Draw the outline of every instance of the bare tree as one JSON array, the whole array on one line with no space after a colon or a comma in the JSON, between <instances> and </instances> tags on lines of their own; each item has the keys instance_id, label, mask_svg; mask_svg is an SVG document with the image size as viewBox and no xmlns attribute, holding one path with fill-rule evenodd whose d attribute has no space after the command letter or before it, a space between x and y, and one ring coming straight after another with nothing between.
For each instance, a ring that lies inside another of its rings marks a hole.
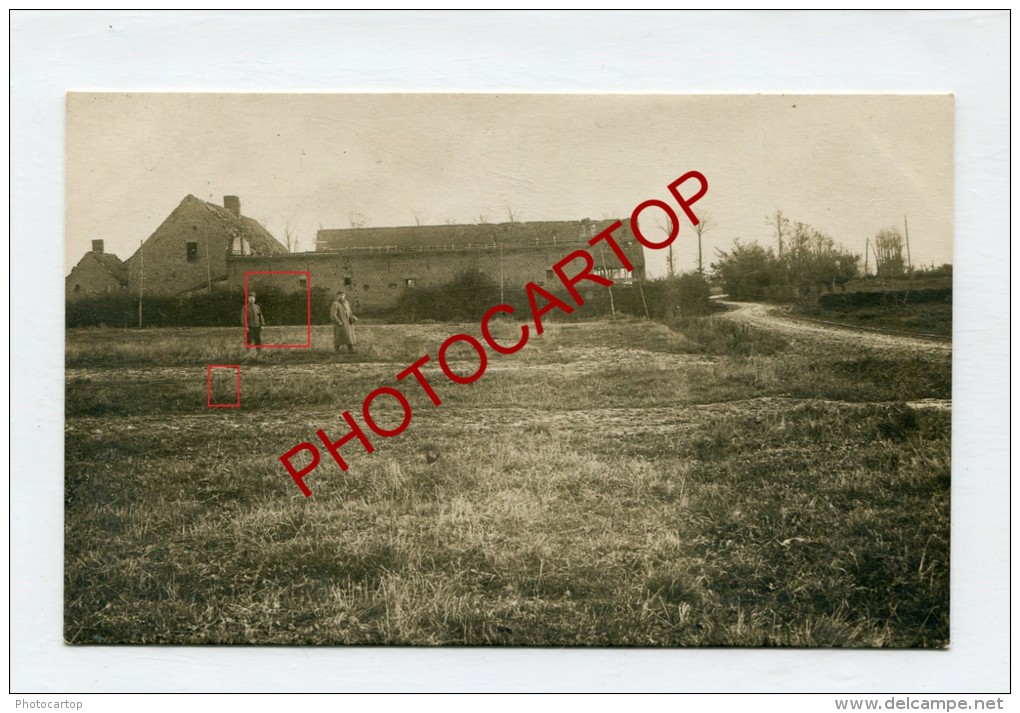
<instances>
[{"instance_id":1,"label":"bare tree","mask_svg":"<svg viewBox=\"0 0 1020 713\"><path fill-rule=\"evenodd\" d=\"M363 228L367 226L369 219L367 215L357 211L352 211L348 214L348 218L351 228Z\"/></svg>"},{"instance_id":2,"label":"bare tree","mask_svg":"<svg viewBox=\"0 0 1020 713\"><path fill-rule=\"evenodd\" d=\"M509 222L514 223L519 222L521 215L520 211L516 211L508 202L505 207Z\"/></svg>"},{"instance_id":3,"label":"bare tree","mask_svg":"<svg viewBox=\"0 0 1020 713\"><path fill-rule=\"evenodd\" d=\"M671 279L676 276L676 264L672 242L668 247L667 263L668 271L668 275ZM668 227L660 218L656 218L656 226L662 233L668 237L672 234L673 226L671 222Z\"/></svg>"},{"instance_id":4,"label":"bare tree","mask_svg":"<svg viewBox=\"0 0 1020 713\"><path fill-rule=\"evenodd\" d=\"M423 224L423 216L421 212L417 211L412 212L416 226L419 227Z\"/></svg>"},{"instance_id":5,"label":"bare tree","mask_svg":"<svg viewBox=\"0 0 1020 713\"><path fill-rule=\"evenodd\" d=\"M489 215L481 211L475 221L476 224L488 224L489 220Z\"/></svg>"},{"instance_id":6,"label":"bare tree","mask_svg":"<svg viewBox=\"0 0 1020 713\"><path fill-rule=\"evenodd\" d=\"M294 235L288 224L284 227L285 244L288 252L295 252L295 240Z\"/></svg>"},{"instance_id":7,"label":"bare tree","mask_svg":"<svg viewBox=\"0 0 1020 713\"><path fill-rule=\"evenodd\" d=\"M698 224L693 227L698 239L698 273L704 276L703 263L702 240L703 233L711 229L713 226L712 222L707 215L700 219Z\"/></svg>"},{"instance_id":8,"label":"bare tree","mask_svg":"<svg viewBox=\"0 0 1020 713\"><path fill-rule=\"evenodd\" d=\"M876 263L876 276L881 277L901 277L904 273L904 260L903 255L904 239L896 227L889 227L878 232L872 242L872 248Z\"/></svg>"},{"instance_id":9,"label":"bare tree","mask_svg":"<svg viewBox=\"0 0 1020 713\"><path fill-rule=\"evenodd\" d=\"M783 216L782 211L777 209L775 215L765 217L766 223L774 229L778 245L778 257L782 259L784 248L784 239L789 233L789 220Z\"/></svg>"}]
</instances>

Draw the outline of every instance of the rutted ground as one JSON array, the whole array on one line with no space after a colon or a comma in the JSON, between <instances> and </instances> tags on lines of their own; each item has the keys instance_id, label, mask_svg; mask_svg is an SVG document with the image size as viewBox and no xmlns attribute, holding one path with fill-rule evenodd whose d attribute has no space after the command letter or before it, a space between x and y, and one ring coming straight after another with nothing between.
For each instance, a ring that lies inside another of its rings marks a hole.
<instances>
[{"instance_id":1,"label":"rutted ground","mask_svg":"<svg viewBox=\"0 0 1020 713\"><path fill-rule=\"evenodd\" d=\"M653 433L672 433L717 417L732 416L759 418L785 413L801 403L829 409L868 409L877 406L894 407L898 402L855 402L785 397L762 397L751 399L667 407L627 408L612 407L541 411L504 405L496 407L456 407L414 411L413 425L407 435L421 432L450 434L542 428L587 431L597 430L604 435L623 437ZM121 431L143 431L157 436L162 432L207 432L211 429L250 431L278 427L311 429L309 435L316 429L329 425L339 428L343 422L335 409L312 408L295 411L276 411L232 414L228 417L219 412L132 417L129 421L117 416L79 417L68 420L64 429L70 433L112 434ZM951 410L951 401L947 399L925 399L904 403L914 409L944 412Z\"/></svg>"},{"instance_id":2,"label":"rutted ground","mask_svg":"<svg viewBox=\"0 0 1020 713\"><path fill-rule=\"evenodd\" d=\"M636 349L593 348L589 350L563 350L550 362L509 361L491 357L486 367L486 373L532 371L575 374L592 372L609 364L621 367L644 366L653 363L669 364L708 365L715 363L715 359L692 355L664 355ZM247 362L240 364L242 375L257 376L291 376L336 374L377 375L380 381L393 379L395 373L410 365L381 362L368 362L340 361L322 363L288 364L284 358L271 362L263 358L257 363ZM74 383L135 381L149 383L185 380L204 380L207 376L205 367L154 366L148 367L105 368L73 367L65 370L66 381ZM448 359L447 364L457 373L469 374L478 368L478 360ZM441 370L434 358L421 369L423 373L442 379Z\"/></svg>"},{"instance_id":3,"label":"rutted ground","mask_svg":"<svg viewBox=\"0 0 1020 713\"><path fill-rule=\"evenodd\" d=\"M268 423L318 422L347 408L356 413L362 397L375 387L395 383L395 374L413 361L384 360L377 348L372 355L322 354L320 362L292 363L288 352L270 352L242 361L242 408L235 413L205 411L206 368L202 366L131 366L120 368L69 367L66 371L66 384L79 389L136 387L141 397L154 386L189 384L197 413L176 413L172 420L138 414L123 428L138 428L139 423L151 422L149 427L186 428L188 423L229 419L229 428ZM657 323L629 323L616 328L656 331L656 347L593 345L583 336L594 327L590 324L549 325L545 336L534 337L522 351L511 357L491 355L477 388L484 389L500 376L522 375L527 380L559 382L586 377L603 378L607 369L638 374L661 372L663 383L656 395L664 397L677 387L667 379L691 374L699 380L727 366L727 356L682 353L679 338ZM951 356L951 345L935 341L810 324L777 315L763 304L727 303L732 310L715 317L777 334L791 342L790 350L799 353L859 355L866 359L872 353L903 353L947 363ZM664 414L676 415L691 410L700 414L714 405L703 403L680 403L664 408L653 405L627 411L618 405L595 409L587 403L582 414L576 408L544 410L527 409L525 418L533 423L560 422L569 414L569 420L589 426L622 417L645 428L663 423ZM275 414L271 403L261 403L257 417L245 413L246 395L254 386L269 384L332 384L337 382L363 384L363 390L338 400L336 410L329 410L314 402L302 407L300 390ZM801 398L782 393L750 398L724 398L715 406L727 412L787 409L801 401L858 407L861 401L810 396ZM450 387L434 356L445 332L440 326L430 325L422 331L435 346L425 348L433 359L421 369L432 384ZM449 366L459 374L472 374L479 365L471 350L461 345L449 351ZM511 401L490 409L473 407L466 420L475 423L496 423L515 407ZM906 400L912 408L950 410L949 398L922 397ZM439 415L454 421L463 420L457 412L443 406ZM118 428L117 417L97 419L109 428ZM383 328L400 336L411 328ZM409 377L404 390L413 391L418 388ZM457 332L456 325L447 327L445 334ZM499 400L502 395L494 392L492 399Z\"/></svg>"},{"instance_id":4,"label":"rutted ground","mask_svg":"<svg viewBox=\"0 0 1020 713\"><path fill-rule=\"evenodd\" d=\"M322 428L335 439L344 434L343 408L359 414L362 397L450 335L468 328L452 324L367 330L361 353L335 356L323 348L242 362L242 408L208 410L204 363L224 363L171 335L182 362L176 365L165 353L115 347L135 360L128 368L73 367L67 371L66 471L66 637L74 643L393 643L397 644L939 646L948 638L948 349L922 350L903 340L859 340L841 330L799 330L752 307L684 330L649 322L555 324L515 356L490 358L487 373L472 386L450 385L434 362L423 370L444 397L438 408L417 392L409 430L394 439L373 438L374 455L348 445L351 470L342 474L323 449L321 466L306 479L315 497L304 499L276 458ZM77 364L87 363L105 335L69 336ZM235 332L205 330L200 341L227 352ZM476 366L469 353L451 350L453 370L471 374ZM790 342L758 340L757 329L770 329Z\"/></svg>"}]
</instances>

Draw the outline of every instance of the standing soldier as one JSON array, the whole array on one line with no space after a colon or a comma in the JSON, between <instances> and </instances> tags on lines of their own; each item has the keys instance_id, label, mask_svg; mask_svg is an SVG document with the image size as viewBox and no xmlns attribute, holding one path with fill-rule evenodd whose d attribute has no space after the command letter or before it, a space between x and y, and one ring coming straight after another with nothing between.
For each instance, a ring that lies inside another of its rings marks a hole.
<instances>
[{"instance_id":1,"label":"standing soldier","mask_svg":"<svg viewBox=\"0 0 1020 713\"><path fill-rule=\"evenodd\" d=\"M341 346L347 345L349 352L354 352L356 343L353 325L357 321L347 300L345 291L340 290L331 308L330 315L333 326L334 340L334 351L339 353Z\"/></svg>"},{"instance_id":2,"label":"standing soldier","mask_svg":"<svg viewBox=\"0 0 1020 713\"><path fill-rule=\"evenodd\" d=\"M258 348L262 345L261 334L262 328L265 324L265 322L261 308L256 303L256 293L250 292L248 298L248 304L244 307L242 315L242 324L247 330L245 337L245 344L247 350L253 346L257 348L254 356L258 357Z\"/></svg>"}]
</instances>

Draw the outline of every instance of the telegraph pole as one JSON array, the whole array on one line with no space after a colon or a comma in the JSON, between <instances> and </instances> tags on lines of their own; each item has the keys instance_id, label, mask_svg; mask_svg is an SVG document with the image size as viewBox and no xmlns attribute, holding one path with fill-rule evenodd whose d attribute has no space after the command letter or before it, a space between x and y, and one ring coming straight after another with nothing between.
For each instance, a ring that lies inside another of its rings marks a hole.
<instances>
[{"instance_id":1,"label":"telegraph pole","mask_svg":"<svg viewBox=\"0 0 1020 713\"><path fill-rule=\"evenodd\" d=\"M144 241L140 241L139 257L140 259L139 302L139 315L138 313L139 323L138 325L141 329L143 322L143 303L144 281L144 254L143 250L144 246Z\"/></svg>"},{"instance_id":2,"label":"telegraph pole","mask_svg":"<svg viewBox=\"0 0 1020 713\"><path fill-rule=\"evenodd\" d=\"M911 261L909 239L909 235L907 227L907 217L908 216L904 215L904 220L905 238L907 253L908 272L908 276L912 279L912 265Z\"/></svg>"},{"instance_id":3,"label":"telegraph pole","mask_svg":"<svg viewBox=\"0 0 1020 713\"><path fill-rule=\"evenodd\" d=\"M207 256L207 280L208 290L210 294L212 294L211 271L211 257L209 247L209 237L207 232L205 238L205 245Z\"/></svg>"},{"instance_id":4,"label":"telegraph pole","mask_svg":"<svg viewBox=\"0 0 1020 713\"><path fill-rule=\"evenodd\" d=\"M650 317L648 309L647 304L643 290L643 281L644 279L643 274L638 277L638 282L640 294L642 301L643 306L646 319L650 319Z\"/></svg>"}]
</instances>

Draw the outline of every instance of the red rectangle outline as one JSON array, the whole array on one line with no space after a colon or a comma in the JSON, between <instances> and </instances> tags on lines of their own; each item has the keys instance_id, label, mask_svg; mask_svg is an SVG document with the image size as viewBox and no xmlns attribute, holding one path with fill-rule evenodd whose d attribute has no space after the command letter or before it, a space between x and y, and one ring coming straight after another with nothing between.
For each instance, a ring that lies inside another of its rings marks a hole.
<instances>
[{"instance_id":1,"label":"red rectangle outline","mask_svg":"<svg viewBox=\"0 0 1020 713\"><path fill-rule=\"evenodd\" d=\"M240 365L227 365L215 364L213 365L207 365L207 405L211 408L239 408L241 399L241 369ZM237 379L237 401L233 404L213 404L211 401L211 373L213 368L232 369L236 369Z\"/></svg>"},{"instance_id":2,"label":"red rectangle outline","mask_svg":"<svg viewBox=\"0 0 1020 713\"><path fill-rule=\"evenodd\" d=\"M245 348L311 348L311 314L312 310L311 295L311 271L244 271L244 334ZM257 275L305 275L307 292L307 342L303 344L269 344L253 345L248 343L248 312L246 306L248 302L249 284L248 286L249 275Z\"/></svg>"}]
</instances>

